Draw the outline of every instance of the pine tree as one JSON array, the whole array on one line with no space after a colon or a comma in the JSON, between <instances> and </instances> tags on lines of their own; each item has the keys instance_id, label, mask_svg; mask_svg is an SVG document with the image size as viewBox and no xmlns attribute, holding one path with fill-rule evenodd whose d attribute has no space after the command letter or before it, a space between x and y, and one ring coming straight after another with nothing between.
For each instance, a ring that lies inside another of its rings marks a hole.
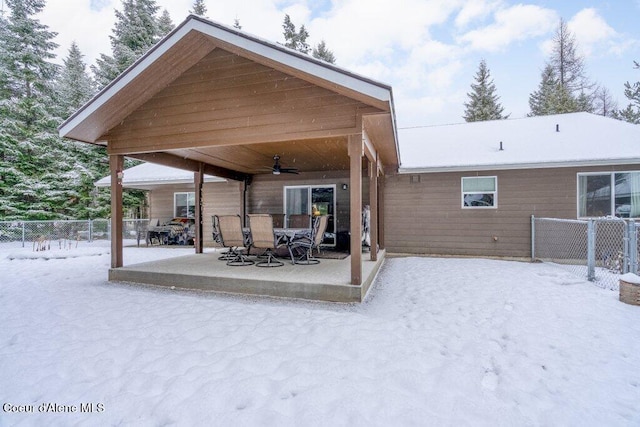
<instances>
[{"instance_id":1,"label":"pine tree","mask_svg":"<svg viewBox=\"0 0 640 427\"><path fill-rule=\"evenodd\" d=\"M63 60L63 66L57 84L57 91L63 119L68 117L94 95L95 91L94 83L90 76L87 74L86 65L83 60L83 56L78 47L75 41L71 45L67 58Z\"/></svg>"},{"instance_id":2,"label":"pine tree","mask_svg":"<svg viewBox=\"0 0 640 427\"><path fill-rule=\"evenodd\" d=\"M53 50L57 46L52 40L56 35L33 17L44 9L45 2L41 0L8 0L7 5L10 11L5 30L0 32L2 48L0 56L0 69L4 70L0 104L0 217L12 219L22 218L31 219L44 219L62 217L70 214L70 206L76 198L75 181L76 162L64 141L57 137L57 126L61 121L55 106L57 102L52 83L56 77L57 66L48 61L54 57Z\"/></svg>"},{"instance_id":3,"label":"pine tree","mask_svg":"<svg viewBox=\"0 0 640 427\"><path fill-rule=\"evenodd\" d=\"M204 0L195 0L192 7L193 9L189 11L191 14L200 16L202 17L206 17L205 15L207 11L206 4L205 6Z\"/></svg>"},{"instance_id":4,"label":"pine tree","mask_svg":"<svg viewBox=\"0 0 640 427\"><path fill-rule=\"evenodd\" d=\"M478 72L475 77L476 84L471 84L472 91L466 95L469 97L469 102L465 103L465 112L463 118L468 122L490 120L501 120L509 117L502 114L504 109L499 102L499 98L496 94L496 88L488 68L484 59L480 61Z\"/></svg>"},{"instance_id":5,"label":"pine tree","mask_svg":"<svg viewBox=\"0 0 640 427\"><path fill-rule=\"evenodd\" d=\"M283 27L283 33L285 40L285 46L303 53L308 54L310 49L310 47L306 41L309 35L304 25L301 26L299 31L296 31L296 27L292 22L289 15L287 13L284 18Z\"/></svg>"},{"instance_id":6,"label":"pine tree","mask_svg":"<svg viewBox=\"0 0 640 427\"><path fill-rule=\"evenodd\" d=\"M320 59L332 64L335 64L335 57L332 51L327 48L324 39L313 49L312 56L317 59Z\"/></svg>"},{"instance_id":7,"label":"pine tree","mask_svg":"<svg viewBox=\"0 0 640 427\"><path fill-rule=\"evenodd\" d=\"M544 69L541 76L541 81L537 90L530 94L529 100L529 104L531 111L527 116L536 116L567 113L579 111L590 111L590 99L583 94L577 98L572 95L565 87L561 85L551 64L547 64Z\"/></svg>"},{"instance_id":8,"label":"pine tree","mask_svg":"<svg viewBox=\"0 0 640 427\"><path fill-rule=\"evenodd\" d=\"M624 84L626 98L630 100L630 102L625 109L621 110L615 112L614 117L635 124L640 124L640 81L631 84L629 81ZM640 63L634 61L634 68L640 69Z\"/></svg>"},{"instance_id":9,"label":"pine tree","mask_svg":"<svg viewBox=\"0 0 640 427\"><path fill-rule=\"evenodd\" d=\"M110 37L112 49L112 55L101 54L96 61L97 65L91 67L94 73L96 81L101 89L108 84L141 56L161 38L165 35L160 31L157 13L159 8L154 0L122 0L123 11L115 10L116 21Z\"/></svg>"},{"instance_id":10,"label":"pine tree","mask_svg":"<svg viewBox=\"0 0 640 427\"><path fill-rule=\"evenodd\" d=\"M158 21L158 32L160 37L163 37L173 30L175 26L172 21L169 13L167 9L164 9Z\"/></svg>"}]
</instances>

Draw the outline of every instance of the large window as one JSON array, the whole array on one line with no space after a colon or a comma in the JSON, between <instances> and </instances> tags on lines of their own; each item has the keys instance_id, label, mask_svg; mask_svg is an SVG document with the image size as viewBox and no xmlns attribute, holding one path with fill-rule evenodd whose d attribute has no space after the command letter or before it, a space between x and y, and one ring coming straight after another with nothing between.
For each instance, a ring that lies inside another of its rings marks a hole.
<instances>
[{"instance_id":1,"label":"large window","mask_svg":"<svg viewBox=\"0 0 640 427\"><path fill-rule=\"evenodd\" d=\"M497 208L497 176L489 176L487 177L462 177L462 208Z\"/></svg>"},{"instance_id":2,"label":"large window","mask_svg":"<svg viewBox=\"0 0 640 427\"><path fill-rule=\"evenodd\" d=\"M640 172L608 172L606 173L598 173L578 174L578 217L591 217L614 216L622 218L640 218Z\"/></svg>"},{"instance_id":3,"label":"large window","mask_svg":"<svg viewBox=\"0 0 640 427\"><path fill-rule=\"evenodd\" d=\"M195 217L195 192L178 192L174 194L174 217L187 217L191 218Z\"/></svg>"}]
</instances>

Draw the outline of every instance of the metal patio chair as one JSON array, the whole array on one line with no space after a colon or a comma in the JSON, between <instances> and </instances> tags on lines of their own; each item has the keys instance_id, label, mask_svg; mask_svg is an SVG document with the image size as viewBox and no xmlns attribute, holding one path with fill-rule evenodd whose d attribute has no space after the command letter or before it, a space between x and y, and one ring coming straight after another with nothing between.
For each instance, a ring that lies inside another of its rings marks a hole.
<instances>
[{"instance_id":1,"label":"metal patio chair","mask_svg":"<svg viewBox=\"0 0 640 427\"><path fill-rule=\"evenodd\" d=\"M227 265L232 266L244 266L253 265L254 261L248 259L248 255L251 244L246 247L243 233L241 219L239 215L222 215L216 216L218 225L220 239L222 246L229 249L229 254L220 258L227 261ZM244 252L246 248L246 255Z\"/></svg>"},{"instance_id":2,"label":"metal patio chair","mask_svg":"<svg viewBox=\"0 0 640 427\"><path fill-rule=\"evenodd\" d=\"M275 250L281 247L287 246L287 243L279 240L274 233L273 220L272 216L268 214L249 214L251 235L252 237L252 247L265 250L261 255L267 259L257 262L255 266L262 267L279 267L285 264L275 256ZM293 255L292 257L292 263L294 263Z\"/></svg>"},{"instance_id":3,"label":"metal patio chair","mask_svg":"<svg viewBox=\"0 0 640 427\"><path fill-rule=\"evenodd\" d=\"M299 248L303 249L302 253L295 261L296 264L307 265L317 264L321 261L313 256L313 250L316 249L319 254L321 244L324 238L324 234L327 228L328 222L328 215L324 215L315 217L312 232L310 237L305 236L295 239L291 242L290 247L292 252Z\"/></svg>"}]
</instances>

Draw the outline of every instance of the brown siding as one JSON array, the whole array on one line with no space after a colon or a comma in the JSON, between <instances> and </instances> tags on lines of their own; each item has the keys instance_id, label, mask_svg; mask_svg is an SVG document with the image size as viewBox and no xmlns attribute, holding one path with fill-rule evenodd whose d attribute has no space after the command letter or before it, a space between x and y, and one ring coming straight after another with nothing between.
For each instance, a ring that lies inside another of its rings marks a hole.
<instances>
[{"instance_id":1,"label":"brown siding","mask_svg":"<svg viewBox=\"0 0 640 427\"><path fill-rule=\"evenodd\" d=\"M342 190L342 184L349 184L349 172L338 171L330 173L317 173L301 174L297 176L276 177L268 175L257 176L249 188L249 192L247 200L247 213L283 213L283 186L298 185L336 185L336 231L349 231L349 199L350 189ZM363 179L363 200L368 200L368 182Z\"/></svg>"},{"instance_id":2,"label":"brown siding","mask_svg":"<svg viewBox=\"0 0 640 427\"><path fill-rule=\"evenodd\" d=\"M577 214L576 194L577 173L582 172L637 170L638 166L534 169L494 171L415 174L420 182L411 182L411 173L386 177L384 192L385 240L387 251L401 253L487 256L530 257L531 232L530 228L531 216L575 219ZM497 176L498 209L461 209L461 176Z\"/></svg>"},{"instance_id":3,"label":"brown siding","mask_svg":"<svg viewBox=\"0 0 640 427\"><path fill-rule=\"evenodd\" d=\"M205 246L213 246L212 229L212 223L211 216L217 214L239 214L241 201L240 194L240 183L233 181L224 182L206 183L203 186L203 230L204 238L203 242ZM164 222L172 218L174 213L173 211L174 195L175 192L194 192L194 185L183 184L185 185L165 185L157 187L150 192L150 218L157 218Z\"/></svg>"},{"instance_id":4,"label":"brown siding","mask_svg":"<svg viewBox=\"0 0 640 427\"><path fill-rule=\"evenodd\" d=\"M293 135L313 135L320 137L343 135L357 129L357 114L379 111L358 101L220 49L216 49L204 58L131 114L103 137L109 141L109 150L133 152L151 152L160 149L173 149L272 141L291 139Z\"/></svg>"}]
</instances>

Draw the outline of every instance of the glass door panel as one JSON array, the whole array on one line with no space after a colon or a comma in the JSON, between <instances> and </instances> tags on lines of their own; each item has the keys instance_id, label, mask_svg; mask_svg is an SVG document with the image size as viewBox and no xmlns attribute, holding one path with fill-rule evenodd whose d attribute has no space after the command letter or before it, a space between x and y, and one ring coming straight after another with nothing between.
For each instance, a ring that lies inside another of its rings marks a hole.
<instances>
[{"instance_id":1,"label":"glass door panel","mask_svg":"<svg viewBox=\"0 0 640 427\"><path fill-rule=\"evenodd\" d=\"M323 244L333 246L335 246L336 239L335 234L335 216L334 212L335 204L335 187L311 187L311 196L312 214L313 216L328 215L328 223Z\"/></svg>"}]
</instances>

